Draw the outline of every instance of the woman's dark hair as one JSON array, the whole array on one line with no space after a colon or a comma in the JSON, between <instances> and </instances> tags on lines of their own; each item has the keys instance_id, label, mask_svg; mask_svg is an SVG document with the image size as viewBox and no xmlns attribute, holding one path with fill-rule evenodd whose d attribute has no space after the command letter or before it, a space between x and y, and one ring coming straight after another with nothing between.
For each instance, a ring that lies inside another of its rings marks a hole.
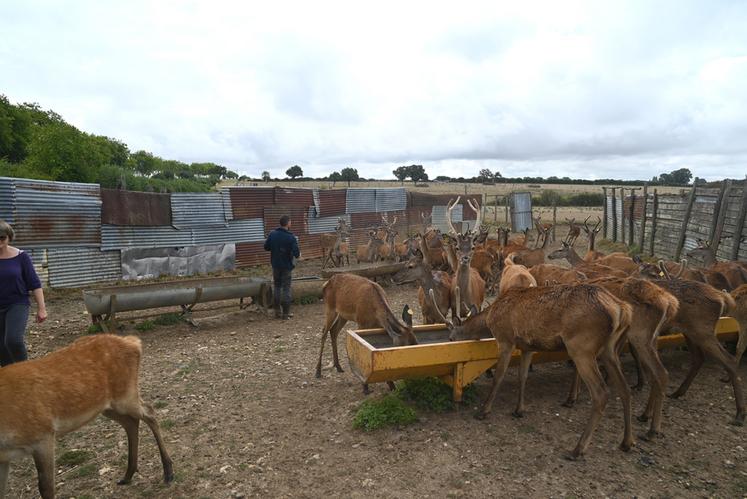
<instances>
[{"instance_id":1,"label":"woman's dark hair","mask_svg":"<svg viewBox=\"0 0 747 499\"><path fill-rule=\"evenodd\" d=\"M2 220L0 220L0 235L4 235L8 237L8 242L12 242L14 239L15 234L13 229L9 224Z\"/></svg>"}]
</instances>

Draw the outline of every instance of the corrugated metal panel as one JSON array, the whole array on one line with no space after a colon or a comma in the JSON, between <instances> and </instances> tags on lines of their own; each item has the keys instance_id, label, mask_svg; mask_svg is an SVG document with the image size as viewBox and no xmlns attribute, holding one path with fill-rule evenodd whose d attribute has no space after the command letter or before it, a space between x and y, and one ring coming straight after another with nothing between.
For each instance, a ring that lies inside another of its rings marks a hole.
<instances>
[{"instance_id":1,"label":"corrugated metal panel","mask_svg":"<svg viewBox=\"0 0 747 499\"><path fill-rule=\"evenodd\" d=\"M623 222L623 200L620 198L616 198L615 202L616 202L617 231L617 241L623 241L623 229L624 231Z\"/></svg>"},{"instance_id":2,"label":"corrugated metal panel","mask_svg":"<svg viewBox=\"0 0 747 499\"><path fill-rule=\"evenodd\" d=\"M259 218L263 216L264 208L274 204L274 188L246 187L234 187L228 189L230 198L231 207L234 219L244 219Z\"/></svg>"},{"instance_id":3,"label":"corrugated metal panel","mask_svg":"<svg viewBox=\"0 0 747 499\"><path fill-rule=\"evenodd\" d=\"M40 248L18 248L30 255L36 272L44 288L49 286L49 278L47 256L47 250Z\"/></svg>"},{"instance_id":4,"label":"corrugated metal panel","mask_svg":"<svg viewBox=\"0 0 747 499\"><path fill-rule=\"evenodd\" d=\"M198 245L209 245L242 242L249 242L264 241L265 237L263 218L254 219L236 220L221 225L193 227L192 231L193 235L193 244Z\"/></svg>"},{"instance_id":5,"label":"corrugated metal panel","mask_svg":"<svg viewBox=\"0 0 747 499\"><path fill-rule=\"evenodd\" d=\"M30 248L69 247L87 247L100 245L101 206L100 191L98 184L83 184L20 179L15 179L14 229L16 233L16 244Z\"/></svg>"},{"instance_id":6,"label":"corrugated metal panel","mask_svg":"<svg viewBox=\"0 0 747 499\"><path fill-rule=\"evenodd\" d=\"M321 258L322 254L320 238L319 234L300 234L298 238L300 254L302 259L306 259Z\"/></svg>"},{"instance_id":7,"label":"corrugated metal panel","mask_svg":"<svg viewBox=\"0 0 747 499\"><path fill-rule=\"evenodd\" d=\"M236 244L236 267L239 268L258 265L268 265L270 262L270 253L264 250L264 242L252 242L250 243L240 243Z\"/></svg>"},{"instance_id":8,"label":"corrugated metal panel","mask_svg":"<svg viewBox=\"0 0 747 499\"><path fill-rule=\"evenodd\" d=\"M286 188L276 187L275 190L274 204L282 206L295 207L302 207L306 208L314 205L313 194L313 189L295 188Z\"/></svg>"},{"instance_id":9,"label":"corrugated metal panel","mask_svg":"<svg viewBox=\"0 0 747 499\"><path fill-rule=\"evenodd\" d=\"M318 192L319 200L319 216L327 217L330 216L346 214L347 189L333 189L331 190L321 190Z\"/></svg>"},{"instance_id":10,"label":"corrugated metal panel","mask_svg":"<svg viewBox=\"0 0 747 499\"><path fill-rule=\"evenodd\" d=\"M351 215L345 215L322 217L318 217L314 216L314 208L310 206L307 220L308 224L308 233L313 234L317 234L334 232L337 226L339 218L343 218L346 222L348 226L351 226Z\"/></svg>"},{"instance_id":11,"label":"corrugated metal panel","mask_svg":"<svg viewBox=\"0 0 747 499\"><path fill-rule=\"evenodd\" d=\"M164 248L129 248L121 250L122 270L122 279L130 279L154 278L162 275L185 276L235 270L235 244L220 244L218 245L193 246L177 248L168 247Z\"/></svg>"},{"instance_id":12,"label":"corrugated metal panel","mask_svg":"<svg viewBox=\"0 0 747 499\"><path fill-rule=\"evenodd\" d=\"M227 220L233 220L234 218L231 202L231 198L230 193L228 189L221 189L220 194L223 202L224 214L224 218Z\"/></svg>"},{"instance_id":13,"label":"corrugated metal panel","mask_svg":"<svg viewBox=\"0 0 747 499\"><path fill-rule=\"evenodd\" d=\"M358 189L346 189L346 213L350 214L357 213L367 213L376 211L376 189L371 189L362 188Z\"/></svg>"},{"instance_id":14,"label":"corrugated metal panel","mask_svg":"<svg viewBox=\"0 0 747 499\"><path fill-rule=\"evenodd\" d=\"M170 226L156 227L118 226L116 225L101 225L102 239L102 250L108 250L119 249L129 247L163 247L174 246L174 247L194 245L192 230L188 229L180 230Z\"/></svg>"},{"instance_id":15,"label":"corrugated metal panel","mask_svg":"<svg viewBox=\"0 0 747 499\"><path fill-rule=\"evenodd\" d=\"M207 225L224 224L226 221L224 213L224 208L222 196L218 193L173 193L171 196L171 205L172 221L173 225L179 228L185 228L202 225Z\"/></svg>"},{"instance_id":16,"label":"corrugated metal panel","mask_svg":"<svg viewBox=\"0 0 747 499\"><path fill-rule=\"evenodd\" d=\"M313 205L315 210L315 214L318 215L320 211L319 189L313 189L312 193L313 197Z\"/></svg>"},{"instance_id":17,"label":"corrugated metal panel","mask_svg":"<svg viewBox=\"0 0 747 499\"><path fill-rule=\"evenodd\" d=\"M607 218L607 228L605 232L605 238L609 240L613 239L612 235L613 233L614 222L613 211L613 199L611 196L607 196L605 202L606 202Z\"/></svg>"},{"instance_id":18,"label":"corrugated metal panel","mask_svg":"<svg viewBox=\"0 0 747 499\"><path fill-rule=\"evenodd\" d=\"M518 192L510 194L509 202L511 213L512 232L521 232L528 228L531 229L533 226L532 214L531 193L527 192ZM474 213L470 208L470 212Z\"/></svg>"},{"instance_id":19,"label":"corrugated metal panel","mask_svg":"<svg viewBox=\"0 0 747 499\"><path fill-rule=\"evenodd\" d=\"M291 219L291 231L297 234L308 232L307 218L308 214L308 207L305 208L299 207L273 206L269 206L264 208L264 228L267 234L279 226L279 220L282 215L288 215Z\"/></svg>"},{"instance_id":20,"label":"corrugated metal panel","mask_svg":"<svg viewBox=\"0 0 747 499\"><path fill-rule=\"evenodd\" d=\"M15 221L13 213L13 209L15 204L15 184L12 178L4 177L0 177L0 219L12 225Z\"/></svg>"},{"instance_id":21,"label":"corrugated metal panel","mask_svg":"<svg viewBox=\"0 0 747 499\"><path fill-rule=\"evenodd\" d=\"M431 210L432 224L443 232L449 232L449 227L447 221L447 207L442 205L440 206L433 206ZM463 207L461 204L457 204L452 211L452 223L453 221L456 229L456 223L461 223L463 215Z\"/></svg>"},{"instance_id":22,"label":"corrugated metal panel","mask_svg":"<svg viewBox=\"0 0 747 499\"><path fill-rule=\"evenodd\" d=\"M476 220L477 214L469 205L467 200L469 199L473 201L473 203L480 207L482 209L483 204L482 195L476 194L470 194L466 196L461 196L460 204L463 206L463 214L462 221L472 220ZM531 210L531 197L530 199L530 212Z\"/></svg>"},{"instance_id":23,"label":"corrugated metal panel","mask_svg":"<svg viewBox=\"0 0 747 499\"><path fill-rule=\"evenodd\" d=\"M64 288L79 287L94 283L120 280L122 274L121 270L120 251L103 251L93 248L52 248L48 250L49 280L51 288Z\"/></svg>"},{"instance_id":24,"label":"corrugated metal panel","mask_svg":"<svg viewBox=\"0 0 747 499\"><path fill-rule=\"evenodd\" d=\"M373 212L366 213L354 213L350 215L351 223L352 228L357 229L366 229L375 228L381 226L382 224L381 214Z\"/></svg>"},{"instance_id":25,"label":"corrugated metal panel","mask_svg":"<svg viewBox=\"0 0 747 499\"><path fill-rule=\"evenodd\" d=\"M407 209L407 200L406 189L402 188L389 188L387 189L376 189L376 195L375 200L377 212L400 211Z\"/></svg>"},{"instance_id":26,"label":"corrugated metal panel","mask_svg":"<svg viewBox=\"0 0 747 499\"><path fill-rule=\"evenodd\" d=\"M143 226L163 226L172 224L170 194L142 192L108 189L101 189L101 196L102 203L101 212L101 222L105 224Z\"/></svg>"}]
</instances>

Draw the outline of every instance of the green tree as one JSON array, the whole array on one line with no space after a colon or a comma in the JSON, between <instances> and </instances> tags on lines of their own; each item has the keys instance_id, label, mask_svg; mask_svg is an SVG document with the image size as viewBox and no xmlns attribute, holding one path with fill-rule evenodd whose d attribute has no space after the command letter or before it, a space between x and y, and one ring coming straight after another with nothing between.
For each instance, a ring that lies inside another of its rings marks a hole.
<instances>
[{"instance_id":1,"label":"green tree","mask_svg":"<svg viewBox=\"0 0 747 499\"><path fill-rule=\"evenodd\" d=\"M400 166L392 172L397 179L401 181L402 185L403 184L405 179L409 176L410 176L410 167L406 166Z\"/></svg>"},{"instance_id":2,"label":"green tree","mask_svg":"<svg viewBox=\"0 0 747 499\"><path fill-rule=\"evenodd\" d=\"M31 137L31 128L32 122L31 115L23 109L16 106L12 105L4 95L0 94L0 158L6 158L9 162L18 163L24 160L28 153L28 148Z\"/></svg>"},{"instance_id":3,"label":"green tree","mask_svg":"<svg viewBox=\"0 0 747 499\"><path fill-rule=\"evenodd\" d=\"M425 171L422 165L412 165L408 168L410 168L410 176L413 182L424 181L428 181L428 175Z\"/></svg>"},{"instance_id":4,"label":"green tree","mask_svg":"<svg viewBox=\"0 0 747 499\"><path fill-rule=\"evenodd\" d=\"M342 176L339 172L335 171L331 174L330 174L329 178L333 183L333 187L335 186L337 181L343 181Z\"/></svg>"},{"instance_id":5,"label":"green tree","mask_svg":"<svg viewBox=\"0 0 747 499\"><path fill-rule=\"evenodd\" d=\"M261 177L264 182L268 182L271 178L270 173L269 171L263 171L261 175Z\"/></svg>"},{"instance_id":6,"label":"green tree","mask_svg":"<svg viewBox=\"0 0 747 499\"><path fill-rule=\"evenodd\" d=\"M63 123L55 123L38 128L30 145L27 162L34 170L47 172L55 180L73 182L94 182L98 168L105 163L105 156L88 136L70 125Z\"/></svg>"},{"instance_id":7,"label":"green tree","mask_svg":"<svg viewBox=\"0 0 747 499\"><path fill-rule=\"evenodd\" d=\"M356 181L360 179L357 169L348 167L342 169L340 173L341 177L340 180L347 181L349 188L351 181Z\"/></svg>"},{"instance_id":8,"label":"green tree","mask_svg":"<svg viewBox=\"0 0 747 499\"><path fill-rule=\"evenodd\" d=\"M297 165L295 165L286 170L286 175L290 177L293 181L296 177L301 177L303 176L303 172L301 167Z\"/></svg>"}]
</instances>

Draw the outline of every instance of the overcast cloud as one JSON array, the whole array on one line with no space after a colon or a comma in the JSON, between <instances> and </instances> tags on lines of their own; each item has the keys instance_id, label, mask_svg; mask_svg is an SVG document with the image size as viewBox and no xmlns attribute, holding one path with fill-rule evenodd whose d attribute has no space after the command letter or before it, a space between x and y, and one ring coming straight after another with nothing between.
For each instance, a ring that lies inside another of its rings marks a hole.
<instances>
[{"instance_id":1,"label":"overcast cloud","mask_svg":"<svg viewBox=\"0 0 747 499\"><path fill-rule=\"evenodd\" d=\"M258 176L264 169L281 176L290 165L300 164L306 175L319 176L352 165L365 177L393 178L390 171L402 164L423 164L430 175L472 176L485 166L509 176L550 175L590 178L644 178L685 166L704 178L744 177L747 166L747 2L600 2L596 1L498 2L252 2L40 2L19 0L0 4L0 90L13 102L36 102L57 112L81 130L121 139L133 150L145 149L170 160L219 162L242 174Z\"/></svg>"}]
</instances>

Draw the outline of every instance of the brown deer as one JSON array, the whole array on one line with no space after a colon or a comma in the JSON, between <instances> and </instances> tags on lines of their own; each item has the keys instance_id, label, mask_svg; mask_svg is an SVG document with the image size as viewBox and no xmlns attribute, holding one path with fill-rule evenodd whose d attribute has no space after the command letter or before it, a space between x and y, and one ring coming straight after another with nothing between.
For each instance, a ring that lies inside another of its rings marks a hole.
<instances>
[{"instance_id":1,"label":"brown deer","mask_svg":"<svg viewBox=\"0 0 747 499\"><path fill-rule=\"evenodd\" d=\"M322 251L322 269L326 267L327 262L329 262L336 266L337 257L337 253L339 250L342 238L347 235L347 227L344 218L339 217L338 222L335 228L335 233L324 233L320 235L320 243Z\"/></svg>"},{"instance_id":2,"label":"brown deer","mask_svg":"<svg viewBox=\"0 0 747 499\"><path fill-rule=\"evenodd\" d=\"M549 231L553 228L551 223L547 228L545 224L539 224L539 220L538 218L537 229L543 235L541 247L529 250L527 249L519 250L507 255L508 256L514 255L513 260L517 263L529 267L544 263L549 249L548 245L549 239Z\"/></svg>"},{"instance_id":3,"label":"brown deer","mask_svg":"<svg viewBox=\"0 0 747 499\"><path fill-rule=\"evenodd\" d=\"M565 218L569 226L569 230L565 240L571 247L574 246L575 242L580 235L581 229L579 225L575 224L575 218L570 219Z\"/></svg>"},{"instance_id":4,"label":"brown deer","mask_svg":"<svg viewBox=\"0 0 747 499\"><path fill-rule=\"evenodd\" d=\"M537 233L537 239L535 240L534 249L539 248L540 244L544 247L546 241L542 238L547 238L554 224L550 223L542 223L541 218L542 214L540 213L537 217L533 219ZM542 243L540 242L542 239Z\"/></svg>"},{"instance_id":5,"label":"brown deer","mask_svg":"<svg viewBox=\"0 0 747 499\"><path fill-rule=\"evenodd\" d=\"M55 439L83 426L101 414L117 422L125 429L128 440L128 452L127 469L119 484L128 484L137 470L139 436L138 429L140 420L146 421L154 436L160 453L165 483L174 480L173 465L164 444L154 409L140 398L138 381L142 351L141 341L138 337L101 334L79 339L66 347L40 358L10 365L0 369L0 395L3 405L0 415L0 497L5 497L10 460L28 453L32 454L37 469L39 493L45 499L53 499L55 495Z\"/></svg>"},{"instance_id":6,"label":"brown deer","mask_svg":"<svg viewBox=\"0 0 747 499\"><path fill-rule=\"evenodd\" d=\"M597 259L605 256L605 254L595 250L595 240L597 235L601 230L602 219L598 216L598 220L592 228L589 227L587 223L590 217L589 215L585 220L582 228L588 239L588 248L583 260L587 262L591 262Z\"/></svg>"},{"instance_id":7,"label":"brown deer","mask_svg":"<svg viewBox=\"0 0 747 499\"><path fill-rule=\"evenodd\" d=\"M442 317L450 331L450 340L463 340L478 339L488 329L496 340L499 353L491 393L475 417L482 420L489 414L515 348L521 350L519 397L514 416L521 417L524 411L524 393L527 375L533 351L557 351L565 349L575 364L580 376L590 391L592 402L592 411L585 430L570 457L576 460L587 448L593 432L601 419L609 397L609 392L599 370L597 358L602 361L618 391L623 406L625 429L621 448L627 452L634 444L632 432L630 390L625 381L616 348L625 339L624 334L631 322L631 307L600 287L581 284L546 287L514 288L507 291L481 313L473 308L465 322L456 317L453 323Z\"/></svg>"},{"instance_id":8,"label":"brown deer","mask_svg":"<svg viewBox=\"0 0 747 499\"><path fill-rule=\"evenodd\" d=\"M469 231L462 234L457 232L451 220L454 207L458 204L460 197L457 197L456 201L448 203L446 220L450 230L449 236L453 245L450 249L452 258L457 257L452 264L455 272L452 282L452 315L460 315L468 311L473 304L480 311L485 297L485 282L477 270L471 268L471 261L474 250L474 233ZM480 220L481 216L479 206L468 198L469 207L476 212L477 216L475 227L480 227ZM456 292L458 288L461 300L456 299Z\"/></svg>"},{"instance_id":9,"label":"brown deer","mask_svg":"<svg viewBox=\"0 0 747 499\"><path fill-rule=\"evenodd\" d=\"M566 259L571 265L575 269L582 271L590 278L598 277L600 272L602 277L613 276L625 277L631 274L630 265L634 265L637 270L638 264L631 258L626 256L611 255L592 261L594 262L587 262L581 258L575 250L564 241L561 241L561 247L547 255L548 260Z\"/></svg>"},{"instance_id":10,"label":"brown deer","mask_svg":"<svg viewBox=\"0 0 747 499\"><path fill-rule=\"evenodd\" d=\"M732 312L732 317L739 323L739 336L736 351L736 363L738 367L742 357L747 347L747 284L744 284L730 293L735 302L735 307Z\"/></svg>"},{"instance_id":11,"label":"brown deer","mask_svg":"<svg viewBox=\"0 0 747 499\"><path fill-rule=\"evenodd\" d=\"M679 309L679 303L675 296L645 279L633 278L608 277L589 281L589 283L603 288L632 307L632 315L627 337L635 356L636 362L641 364L652 384L646 409L638 419L643 422L651 420L651 426L645 438L650 439L661 434L661 425L663 402L668 380L668 372L660 360L656 346L656 339L664 325L672 321ZM578 377L577 375L565 405L570 406L575 403L578 393Z\"/></svg>"},{"instance_id":12,"label":"brown deer","mask_svg":"<svg viewBox=\"0 0 747 499\"><path fill-rule=\"evenodd\" d=\"M381 239L375 230L370 230L368 233L369 239L368 243L362 245L358 245L356 249L356 258L358 263L367 262L377 262L381 257L381 248L386 245L385 241Z\"/></svg>"},{"instance_id":13,"label":"brown deer","mask_svg":"<svg viewBox=\"0 0 747 499\"><path fill-rule=\"evenodd\" d=\"M666 268L661 261L659 266L643 262L639 268L638 274L656 284L676 297L680 304L677 315L666 324L665 331L671 329L684 335L691 358L690 370L680 386L670 397L677 398L685 395L689 387L702 366L706 355L714 359L725 368L732 384L737 411L733 423L739 425L744 424L745 414L745 403L741 380L734 357L725 350L716 337L715 328L720 317L736 309L736 304L733 297L728 293L718 290L707 284L689 280L671 279Z\"/></svg>"},{"instance_id":14,"label":"brown deer","mask_svg":"<svg viewBox=\"0 0 747 499\"><path fill-rule=\"evenodd\" d=\"M559 284L571 284L586 280L588 275L578 270L567 268L552 264L541 264L532 266L529 270L530 274L534 277L537 283L541 285L549 281Z\"/></svg>"},{"instance_id":15,"label":"brown deer","mask_svg":"<svg viewBox=\"0 0 747 499\"><path fill-rule=\"evenodd\" d=\"M412 328L412 313L408 305L404 306L402 316L404 323L399 321L392 311L381 286L361 276L346 273L335 275L323 285L323 297L325 312L325 322L323 328L318 362L316 368L316 377L321 378L321 365L324 346L328 332L331 338L334 366L338 372L343 372L338 356L337 341L339 333L348 321L355 321L360 329L383 328L391 338L394 346L415 345L417 341ZM368 385L364 384L364 393L369 393ZM389 383L391 389L394 385Z\"/></svg>"},{"instance_id":16,"label":"brown deer","mask_svg":"<svg viewBox=\"0 0 747 499\"><path fill-rule=\"evenodd\" d=\"M709 242L702 239L697 239L698 246L687 253L687 257L693 257L703 259L703 266L702 270L706 273L706 277L710 283L719 289L733 290L744 284L747 284L747 271L740 265L734 262L718 262L714 250ZM721 288L716 284L712 283L709 277L714 272L721 273L728 284L728 288Z\"/></svg>"},{"instance_id":17,"label":"brown deer","mask_svg":"<svg viewBox=\"0 0 747 499\"><path fill-rule=\"evenodd\" d=\"M507 290L519 287L536 287L538 283L526 267L522 265L513 263L513 255L508 257L505 260L505 264L501 275L499 289L499 296L504 294Z\"/></svg>"}]
</instances>

